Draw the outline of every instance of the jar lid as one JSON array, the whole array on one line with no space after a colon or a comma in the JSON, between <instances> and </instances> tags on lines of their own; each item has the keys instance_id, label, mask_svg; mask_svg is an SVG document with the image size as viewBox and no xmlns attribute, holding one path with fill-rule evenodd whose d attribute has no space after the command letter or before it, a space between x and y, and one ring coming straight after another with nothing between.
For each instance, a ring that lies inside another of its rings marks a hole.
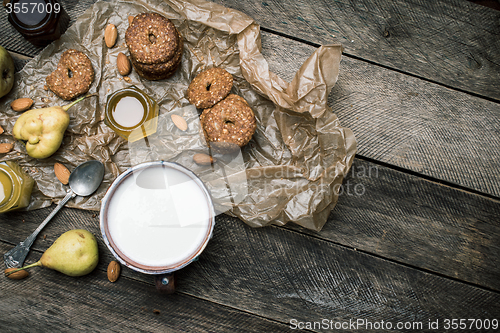
<instances>
[{"instance_id":1,"label":"jar lid","mask_svg":"<svg viewBox=\"0 0 500 333\"><path fill-rule=\"evenodd\" d=\"M9 17L15 24L16 29L21 29L26 32L34 32L44 28L56 15L53 1L49 0L13 0L11 3L13 8L9 15ZM58 8L57 13L60 9L60 4Z\"/></svg>"},{"instance_id":2,"label":"jar lid","mask_svg":"<svg viewBox=\"0 0 500 333\"><path fill-rule=\"evenodd\" d=\"M4 170L0 169L0 206L3 205L8 202L12 194L13 186L12 180L10 177Z\"/></svg>"}]
</instances>

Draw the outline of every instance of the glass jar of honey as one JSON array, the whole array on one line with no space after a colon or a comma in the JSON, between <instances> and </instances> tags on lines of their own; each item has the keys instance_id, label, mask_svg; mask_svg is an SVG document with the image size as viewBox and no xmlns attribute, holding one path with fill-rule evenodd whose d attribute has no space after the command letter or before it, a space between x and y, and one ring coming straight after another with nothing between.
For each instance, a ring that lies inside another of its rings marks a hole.
<instances>
[{"instance_id":1,"label":"glass jar of honey","mask_svg":"<svg viewBox=\"0 0 500 333\"><path fill-rule=\"evenodd\" d=\"M0 213L2 213L26 207L29 205L32 189L35 181L26 173L21 168L18 164L12 161L0 162Z\"/></svg>"},{"instance_id":2,"label":"glass jar of honey","mask_svg":"<svg viewBox=\"0 0 500 333\"><path fill-rule=\"evenodd\" d=\"M118 134L129 141L133 142L152 134L156 133L158 121L159 106L154 100L141 90L133 85L116 91L107 97L105 112L105 124L112 129Z\"/></svg>"},{"instance_id":3,"label":"glass jar of honey","mask_svg":"<svg viewBox=\"0 0 500 333\"><path fill-rule=\"evenodd\" d=\"M23 36L27 40L34 45L42 47L59 38L66 30L69 25L70 18L60 3L56 0L11 0L6 6L9 21Z\"/></svg>"}]
</instances>

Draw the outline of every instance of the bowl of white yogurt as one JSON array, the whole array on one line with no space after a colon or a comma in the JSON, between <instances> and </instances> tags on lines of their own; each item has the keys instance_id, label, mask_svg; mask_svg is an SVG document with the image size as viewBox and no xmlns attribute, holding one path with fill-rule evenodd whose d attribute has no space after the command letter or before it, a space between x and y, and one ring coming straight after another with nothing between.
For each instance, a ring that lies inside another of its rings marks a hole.
<instances>
[{"instance_id":1,"label":"bowl of white yogurt","mask_svg":"<svg viewBox=\"0 0 500 333\"><path fill-rule=\"evenodd\" d=\"M158 289L162 291L173 292L174 288L173 272L178 270L195 261L205 248L212 235L215 222L215 214L211 197L203 182L190 170L176 163L161 161L140 164L129 169L115 179L102 201L100 216L100 226L104 241L111 252L120 263L134 270L148 274L154 274Z\"/></svg>"}]
</instances>

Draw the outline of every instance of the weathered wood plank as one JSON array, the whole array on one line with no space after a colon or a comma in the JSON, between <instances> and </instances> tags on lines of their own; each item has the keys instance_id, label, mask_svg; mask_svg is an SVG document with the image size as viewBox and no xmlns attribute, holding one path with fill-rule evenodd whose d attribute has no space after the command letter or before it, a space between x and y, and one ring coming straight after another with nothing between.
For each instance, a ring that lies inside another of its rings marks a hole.
<instances>
[{"instance_id":1,"label":"weathered wood plank","mask_svg":"<svg viewBox=\"0 0 500 333\"><path fill-rule=\"evenodd\" d=\"M14 61L15 65L15 71L18 72L33 58L26 56L13 52L9 52L11 55Z\"/></svg>"},{"instance_id":2,"label":"weathered wood plank","mask_svg":"<svg viewBox=\"0 0 500 333\"><path fill-rule=\"evenodd\" d=\"M455 91L399 73L362 62L345 56L342 61L339 79L328 100L343 125L353 129L358 142L358 154L367 157L496 196L500 196L500 175L497 171L500 167L500 105L496 103ZM314 51L314 47L268 33L262 32L263 52L272 70L286 80L291 80L301 64ZM15 56L16 64L20 66L26 61L26 57Z\"/></svg>"},{"instance_id":3,"label":"weathered wood plank","mask_svg":"<svg viewBox=\"0 0 500 333\"><path fill-rule=\"evenodd\" d=\"M500 79L500 64L497 56L500 52L500 12L467 1L447 0L430 3L414 0L384 1L358 1L354 3L346 0L298 1L293 3L281 0L236 2L232 0L217 0L221 4L241 11L252 17L265 28L316 44L329 44L333 42L341 42L346 49L345 53L430 80L495 99L500 101L500 90L497 83ZM5 10L0 12L0 31L8 33L0 34L0 44L13 51L32 56L36 55L40 50L27 42L7 23ZM80 1L62 1L73 21L95 1L90 0Z\"/></svg>"},{"instance_id":4,"label":"weathered wood plank","mask_svg":"<svg viewBox=\"0 0 500 333\"><path fill-rule=\"evenodd\" d=\"M431 182L424 179L361 160L356 159L340 190L340 199L323 230L319 233L311 232L290 224L289 228L352 248L392 260L495 290L500 291L500 282L497 278L500 274L500 201L487 198ZM69 229L82 227L100 234L98 213L69 209L60 212L42 232L34 245L38 250L44 250L64 231L63 227ZM0 232L0 240L14 244L27 237L45 217L50 210L38 210L27 212L13 212L0 215L0 223L5 229L5 235ZM109 254L100 267L104 270L112 258ZM132 273L131 277L139 278Z\"/></svg>"},{"instance_id":5,"label":"weathered wood plank","mask_svg":"<svg viewBox=\"0 0 500 333\"><path fill-rule=\"evenodd\" d=\"M300 321L311 321L326 318L338 323L361 318L372 321L409 322L427 322L434 319L442 322L446 317L475 316L495 318L500 316L499 293L487 291L396 264L323 241L316 239L309 239L283 228L252 229L234 219L224 218L219 220L223 227L219 228L199 265L187 267L179 273L180 280L190 280L183 288L184 292L226 304L229 300L233 306L280 321L289 322L293 319Z\"/></svg>"},{"instance_id":6,"label":"weathered wood plank","mask_svg":"<svg viewBox=\"0 0 500 333\"><path fill-rule=\"evenodd\" d=\"M393 1L371 0L356 1L340 0L306 0L290 2L285 0L255 0L240 2L229 0L217 0L216 2L243 12L253 18L264 28L315 44L329 44L340 41L346 49L344 53L442 84L498 100L500 100L500 63L498 55L500 51L500 12L467 1L447 0L436 1L402 0Z\"/></svg>"},{"instance_id":7,"label":"weathered wood plank","mask_svg":"<svg viewBox=\"0 0 500 333\"><path fill-rule=\"evenodd\" d=\"M329 104L343 125L352 129L358 142L358 155L387 163L499 197L500 191L500 104L459 92L403 74L347 57L343 57L338 81L329 96ZM263 32L262 37L263 53L270 65L270 69L289 82L299 67L316 48L305 44Z\"/></svg>"},{"instance_id":8,"label":"weathered wood plank","mask_svg":"<svg viewBox=\"0 0 500 333\"><path fill-rule=\"evenodd\" d=\"M277 332L287 329L287 325L201 299L178 293L173 295L159 295L153 285L122 277L115 283L108 282L105 271L96 270L89 275L77 278L71 277L46 269L31 269L31 277L21 281L10 280L2 276L0 280L0 326L4 332L73 332L77 331L108 332L156 332L177 331L200 332L233 332L239 329L243 329L248 332ZM0 251L3 253L10 248L0 241Z\"/></svg>"},{"instance_id":9,"label":"weathered wood plank","mask_svg":"<svg viewBox=\"0 0 500 333\"><path fill-rule=\"evenodd\" d=\"M289 227L330 241L371 253L399 262L500 291L500 205L500 201L480 196L431 182L421 178L392 170L356 158L352 168L340 189L341 196L327 223L320 233L310 232L293 225Z\"/></svg>"},{"instance_id":10,"label":"weathered wood plank","mask_svg":"<svg viewBox=\"0 0 500 333\"><path fill-rule=\"evenodd\" d=\"M275 227L252 229L239 220L222 215L217 220L214 236L198 261L177 272L178 292L237 309L275 321L287 323L294 319L301 321L314 321L326 318L335 322L354 320L361 318L372 321L413 322L442 321L447 318L473 318L492 319L500 315L500 293L479 288L392 262L321 239L283 228ZM112 257L102 242L96 217L92 217L92 213L71 209L63 209L46 228L42 234L47 234L46 241L42 237L34 243L35 249L44 251L59 234L71 228L82 227L94 232L99 238L101 259L98 268L103 273ZM3 215L0 221L0 237L3 242L14 243L25 237L50 210L45 209L24 214L14 213ZM366 242L394 248L396 240L376 234L365 238ZM152 277L123 268L123 277L129 277L152 285ZM60 288L71 290L71 281L57 279L54 285L61 284ZM433 226L429 225L422 241L433 240ZM29 261L37 260L41 253L33 253ZM363 218L364 209L358 209L356 217ZM78 281L78 285L86 288L85 278ZM454 237L451 229L441 237ZM34 282L42 277L38 274L29 278ZM119 298L124 296L122 290L113 292ZM471 244L482 244L478 239L470 239ZM487 250L479 246L478 251L487 254ZM423 244L421 251L425 251L429 244ZM141 295L132 293L132 299ZM130 304L125 304L123 310L129 308ZM85 298L87 303L91 301L92 297ZM53 273L43 271L43 276Z\"/></svg>"},{"instance_id":11,"label":"weathered wood plank","mask_svg":"<svg viewBox=\"0 0 500 333\"><path fill-rule=\"evenodd\" d=\"M500 167L500 104L458 92L416 78L344 56L339 80L329 99L334 111L339 117L343 125L352 129L358 141L358 154L469 188L496 196L500 196L500 175L497 171ZM313 52L314 47L268 33L263 33L263 52L268 59L273 70L284 78L290 80L299 66Z\"/></svg>"}]
</instances>

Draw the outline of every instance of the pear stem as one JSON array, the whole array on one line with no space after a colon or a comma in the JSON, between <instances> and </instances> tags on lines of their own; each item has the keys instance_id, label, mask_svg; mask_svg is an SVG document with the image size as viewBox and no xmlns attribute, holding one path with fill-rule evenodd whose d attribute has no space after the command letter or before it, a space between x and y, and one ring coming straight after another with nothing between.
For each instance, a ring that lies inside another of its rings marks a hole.
<instances>
[{"instance_id":1,"label":"pear stem","mask_svg":"<svg viewBox=\"0 0 500 333\"><path fill-rule=\"evenodd\" d=\"M84 99L88 97L95 96L97 96L97 94L91 94L84 96L78 99L67 105L63 106L62 107L63 110L66 111L74 105Z\"/></svg>"},{"instance_id":2,"label":"pear stem","mask_svg":"<svg viewBox=\"0 0 500 333\"><path fill-rule=\"evenodd\" d=\"M6 278L9 275L19 271L24 270L29 268L38 266L42 267L42 265L41 261L38 261L34 263L15 270L5 273Z\"/></svg>"}]
</instances>

